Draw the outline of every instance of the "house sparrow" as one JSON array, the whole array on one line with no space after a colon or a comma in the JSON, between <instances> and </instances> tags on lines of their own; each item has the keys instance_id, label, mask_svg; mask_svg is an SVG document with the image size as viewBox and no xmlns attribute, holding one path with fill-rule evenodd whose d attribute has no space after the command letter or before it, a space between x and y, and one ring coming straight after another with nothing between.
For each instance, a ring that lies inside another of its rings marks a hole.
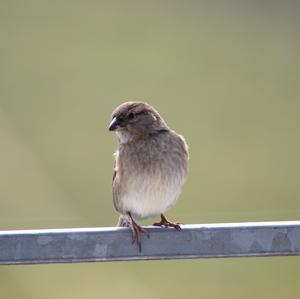
<instances>
[{"instance_id":1,"label":"house sparrow","mask_svg":"<svg viewBox=\"0 0 300 299\"><path fill-rule=\"evenodd\" d=\"M118 147L115 153L115 164L112 187L114 208L120 213L119 221L117 226L126 226L131 228L132 232L133 243L137 243L139 249L141 252L141 241L140 234L145 233L149 238L149 233L143 228L137 224L136 220L143 219L160 215L160 221L153 224L155 226L173 227L179 230L181 229L179 223L170 222L164 215L165 211L174 205L177 199L187 178L188 147L183 137L170 129L157 111L146 102L124 102L114 110L112 114L112 118L109 126L109 131L115 131L118 138Z\"/></svg>"}]
</instances>

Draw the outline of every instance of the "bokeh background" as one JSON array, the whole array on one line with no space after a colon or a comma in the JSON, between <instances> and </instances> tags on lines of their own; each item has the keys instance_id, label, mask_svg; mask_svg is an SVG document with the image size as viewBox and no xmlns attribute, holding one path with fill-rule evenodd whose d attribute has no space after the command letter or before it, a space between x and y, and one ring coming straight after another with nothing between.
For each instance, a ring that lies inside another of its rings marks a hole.
<instances>
[{"instance_id":1,"label":"bokeh background","mask_svg":"<svg viewBox=\"0 0 300 299\"><path fill-rule=\"evenodd\" d=\"M19 229L73 227L114 226L117 220L111 201L112 154L116 146L116 137L106 130L111 112L115 106L126 100L145 100L157 108L171 127L186 137L190 147L190 165L189 180L177 205L168 214L169 218L187 223L203 223L276 220L300 220L300 139L300 34L299 1L59 1L0 1L0 230ZM62 265L6 266L0 267L0 298L185 298L296 298L300 293L300 259L296 257L277 258L225 259L105 263Z\"/></svg>"}]
</instances>

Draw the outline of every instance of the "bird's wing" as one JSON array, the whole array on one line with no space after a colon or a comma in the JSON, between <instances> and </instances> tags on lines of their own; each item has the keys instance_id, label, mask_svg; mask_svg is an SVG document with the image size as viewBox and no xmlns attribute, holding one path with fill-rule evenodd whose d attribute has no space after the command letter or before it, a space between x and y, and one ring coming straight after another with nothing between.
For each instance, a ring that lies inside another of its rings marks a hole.
<instances>
[{"instance_id":1,"label":"bird's wing","mask_svg":"<svg viewBox=\"0 0 300 299\"><path fill-rule=\"evenodd\" d=\"M114 169L112 181L112 186L114 183L114 181L116 177L117 173L116 168L115 170L116 163L115 161L114 168Z\"/></svg>"},{"instance_id":2,"label":"bird's wing","mask_svg":"<svg viewBox=\"0 0 300 299\"><path fill-rule=\"evenodd\" d=\"M119 183L117 179L116 180L117 175L116 162L115 160L113 176L112 181L112 189L113 203L116 210L118 211L118 199Z\"/></svg>"}]
</instances>

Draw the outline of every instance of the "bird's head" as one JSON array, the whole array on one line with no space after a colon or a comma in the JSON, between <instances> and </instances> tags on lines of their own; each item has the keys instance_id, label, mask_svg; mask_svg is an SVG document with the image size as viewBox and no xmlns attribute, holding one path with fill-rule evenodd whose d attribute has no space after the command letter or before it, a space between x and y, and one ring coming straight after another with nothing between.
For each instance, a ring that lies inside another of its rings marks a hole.
<instances>
[{"instance_id":1,"label":"bird's head","mask_svg":"<svg viewBox=\"0 0 300 299\"><path fill-rule=\"evenodd\" d=\"M146 103L142 102L135 102L125 102L119 106L113 111L111 121L109 125L109 131L115 131L117 134L121 143L125 143L134 139L149 135L159 131L168 130L168 128L166 124L157 111L153 107Z\"/></svg>"}]
</instances>

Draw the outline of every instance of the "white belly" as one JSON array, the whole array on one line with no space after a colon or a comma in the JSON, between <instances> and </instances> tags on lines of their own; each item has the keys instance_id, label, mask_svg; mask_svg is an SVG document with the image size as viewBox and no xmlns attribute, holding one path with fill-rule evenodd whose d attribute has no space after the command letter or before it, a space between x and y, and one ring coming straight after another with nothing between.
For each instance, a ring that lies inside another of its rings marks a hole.
<instances>
[{"instance_id":1,"label":"white belly","mask_svg":"<svg viewBox=\"0 0 300 299\"><path fill-rule=\"evenodd\" d=\"M174 205L180 193L185 180L184 176L177 174L172 175L167 178L163 178L157 174L151 177L143 175L129 180L127 184L127 191L120 199L120 203L124 212L130 211L135 219L140 219L157 216L164 212L173 205Z\"/></svg>"}]
</instances>

